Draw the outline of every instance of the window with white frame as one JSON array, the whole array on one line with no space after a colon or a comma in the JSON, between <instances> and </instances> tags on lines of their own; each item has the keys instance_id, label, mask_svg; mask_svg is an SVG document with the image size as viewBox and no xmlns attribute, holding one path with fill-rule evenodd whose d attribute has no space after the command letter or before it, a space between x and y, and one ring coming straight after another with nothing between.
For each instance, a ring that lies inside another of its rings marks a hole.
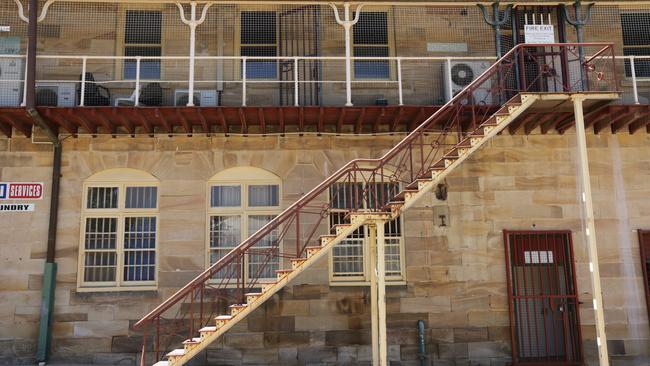
<instances>
[{"instance_id":1,"label":"window with white frame","mask_svg":"<svg viewBox=\"0 0 650 366\"><path fill-rule=\"evenodd\" d=\"M150 10L127 10L125 16L124 43L124 56L131 57L140 56L147 57L158 57L162 55L162 12ZM140 75L141 79L161 79L161 61L158 59L145 59L141 59L141 70ZM126 59L124 62L124 68L123 73L125 79L135 79L137 64L135 59Z\"/></svg>"},{"instance_id":2,"label":"window with white frame","mask_svg":"<svg viewBox=\"0 0 650 366\"><path fill-rule=\"evenodd\" d=\"M387 12L361 12L358 21L353 27L353 55L356 57L390 57L389 43L388 20ZM354 60L354 77L357 79L390 79L390 65L389 60Z\"/></svg>"},{"instance_id":3,"label":"window with white frame","mask_svg":"<svg viewBox=\"0 0 650 366\"><path fill-rule=\"evenodd\" d=\"M623 52L625 56L650 56L650 13L633 13L621 13L621 24L623 40ZM635 72L637 77L650 77L650 59L635 59ZM626 59L625 64L626 76L632 77L630 61Z\"/></svg>"},{"instance_id":4,"label":"window with white frame","mask_svg":"<svg viewBox=\"0 0 650 366\"><path fill-rule=\"evenodd\" d=\"M370 253L369 230L368 226L362 226L345 239L333 247L330 258L330 278L333 283L364 283L370 281ZM338 183L331 187L329 193L334 206L330 215L330 226L342 223L349 209L355 206L354 201L358 202L357 206L364 208L376 208L398 193L399 189L397 184L389 183L364 184ZM386 223L384 228L385 234L385 273L387 281L404 281L403 271L404 265L402 225L400 217ZM368 192L363 194L364 188Z\"/></svg>"},{"instance_id":5,"label":"window with white frame","mask_svg":"<svg viewBox=\"0 0 650 366\"><path fill-rule=\"evenodd\" d=\"M277 20L275 11L242 11L240 14L240 56L277 56ZM278 75L278 66L277 62L273 60L255 59L247 59L246 66L246 77L249 79L277 79Z\"/></svg>"},{"instance_id":6,"label":"window with white frame","mask_svg":"<svg viewBox=\"0 0 650 366\"><path fill-rule=\"evenodd\" d=\"M280 212L280 182L278 178L267 172L260 169L250 168L233 168L219 174L209 182L208 235L209 265L213 264L270 221ZM276 278L275 271L279 269L279 245L277 228L257 243L245 259L245 278L256 281ZM214 278L229 277L228 273L218 272Z\"/></svg>"},{"instance_id":7,"label":"window with white frame","mask_svg":"<svg viewBox=\"0 0 650 366\"><path fill-rule=\"evenodd\" d=\"M79 288L106 288L125 289L147 287L154 287L156 283L157 246L158 236L158 185L149 181L121 183L116 178L115 182L87 182L84 187L84 198L82 210L79 281Z\"/></svg>"}]
</instances>

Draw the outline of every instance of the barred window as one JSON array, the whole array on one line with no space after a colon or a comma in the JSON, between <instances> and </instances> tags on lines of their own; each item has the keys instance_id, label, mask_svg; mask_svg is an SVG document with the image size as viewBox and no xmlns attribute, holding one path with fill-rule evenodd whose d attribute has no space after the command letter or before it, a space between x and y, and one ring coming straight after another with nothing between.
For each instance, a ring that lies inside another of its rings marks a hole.
<instances>
[{"instance_id":1,"label":"barred window","mask_svg":"<svg viewBox=\"0 0 650 366\"><path fill-rule=\"evenodd\" d=\"M125 17L124 42L124 56L158 57L162 55L162 12L158 11L142 10L127 10ZM146 58L141 60L141 70L140 75L141 79L161 79L161 63L160 59L148 59ZM137 64L135 59L126 59L124 62L124 69L123 71L125 79L135 79Z\"/></svg>"},{"instance_id":2,"label":"barred window","mask_svg":"<svg viewBox=\"0 0 650 366\"><path fill-rule=\"evenodd\" d=\"M82 242L80 246L80 263L79 288L84 289L104 289L108 288L123 289L150 287L156 286L158 210L158 188L149 182L142 184L109 183L105 184L92 182L86 184L84 205L82 209Z\"/></svg>"},{"instance_id":3,"label":"barred window","mask_svg":"<svg viewBox=\"0 0 650 366\"><path fill-rule=\"evenodd\" d=\"M369 230L367 225L359 228L333 248L330 260L330 277L333 283L351 283L366 282L370 280L370 255ZM336 183L330 189L330 197L333 203L333 209L330 215L330 227L343 222L347 210L353 207L370 208L376 208L384 204L399 191L397 184L387 183L368 184ZM385 272L387 281L403 281L403 238L401 226L401 218L385 223Z\"/></svg>"},{"instance_id":4,"label":"barred window","mask_svg":"<svg viewBox=\"0 0 650 366\"><path fill-rule=\"evenodd\" d=\"M210 205L208 209L209 222L208 229L208 248L209 266L215 263L274 218L280 211L280 183L278 179L267 172L257 168L234 168L225 171L214 177L209 183ZM268 280L276 278L275 272L280 266L279 256L280 248L277 229L261 239L250 251L246 259L244 276L251 281ZM214 275L215 280L221 278L230 278L231 274L221 270Z\"/></svg>"},{"instance_id":5,"label":"barred window","mask_svg":"<svg viewBox=\"0 0 650 366\"><path fill-rule=\"evenodd\" d=\"M621 16L621 23L623 39L623 52L625 56L650 56L650 13L623 13ZM635 72L637 77L650 77L650 58L645 59L635 59ZM630 61L626 59L625 66L626 76L631 77L632 75Z\"/></svg>"},{"instance_id":6,"label":"barred window","mask_svg":"<svg viewBox=\"0 0 650 366\"><path fill-rule=\"evenodd\" d=\"M388 17L386 12L361 12L358 21L353 27L353 40L354 44L353 53L355 57L390 57L388 29ZM354 61L354 75L356 79L390 79L390 65L389 61L384 59L376 61L370 60L362 60Z\"/></svg>"},{"instance_id":7,"label":"barred window","mask_svg":"<svg viewBox=\"0 0 650 366\"><path fill-rule=\"evenodd\" d=\"M243 11L240 15L240 52L241 56L264 56L266 57L277 56L277 30L276 13L273 11ZM275 60L253 59L247 59L246 66L246 77L249 79L277 79L278 75L278 65Z\"/></svg>"}]
</instances>

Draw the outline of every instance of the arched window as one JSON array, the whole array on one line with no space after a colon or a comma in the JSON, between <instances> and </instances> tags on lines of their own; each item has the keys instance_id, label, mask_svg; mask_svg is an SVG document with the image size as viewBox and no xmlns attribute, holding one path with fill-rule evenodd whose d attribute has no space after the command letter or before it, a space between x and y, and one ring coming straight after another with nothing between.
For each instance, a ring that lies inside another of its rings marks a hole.
<instances>
[{"instance_id":1,"label":"arched window","mask_svg":"<svg viewBox=\"0 0 650 366\"><path fill-rule=\"evenodd\" d=\"M91 176L84 183L83 192L78 285L80 289L99 290L113 289L122 290L150 288L155 288L157 281L158 201L158 180L147 172L132 169L110 169Z\"/></svg>"},{"instance_id":2,"label":"arched window","mask_svg":"<svg viewBox=\"0 0 650 366\"><path fill-rule=\"evenodd\" d=\"M251 167L238 167L225 170L217 174L210 179L208 185L208 253L209 265L213 264L280 213L281 181L279 177L265 170ZM245 278L255 276L257 280L272 279L276 277L275 270L279 269L279 256L273 256L268 262L265 254L249 254L246 259L245 270ZM274 244L277 233L266 236L263 240L255 245L259 248L271 248Z\"/></svg>"},{"instance_id":3,"label":"arched window","mask_svg":"<svg viewBox=\"0 0 650 366\"><path fill-rule=\"evenodd\" d=\"M369 231L368 226L362 226L346 238L333 247L330 257L330 283L335 284L349 284L360 285L370 281L370 254ZM351 183L336 183L329 189L329 194L333 202L333 208L329 218L330 227L340 223L344 223L344 218L350 208L354 207L353 203L355 199L365 209L378 208L399 192L399 183L357 183L356 187ZM401 283L405 280L404 273L404 245L401 216L385 224L385 275L388 282ZM369 199L363 199L361 193L367 189Z\"/></svg>"}]
</instances>

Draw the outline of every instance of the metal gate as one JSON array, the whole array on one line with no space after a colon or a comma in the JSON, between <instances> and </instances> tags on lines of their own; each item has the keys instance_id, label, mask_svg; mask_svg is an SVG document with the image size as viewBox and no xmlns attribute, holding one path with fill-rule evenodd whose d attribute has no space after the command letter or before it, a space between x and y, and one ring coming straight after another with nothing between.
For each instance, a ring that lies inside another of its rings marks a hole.
<instances>
[{"instance_id":1,"label":"metal gate","mask_svg":"<svg viewBox=\"0 0 650 366\"><path fill-rule=\"evenodd\" d=\"M646 299L646 303L649 319L650 317L650 231L642 230L638 230L639 238L639 243L641 254L642 268L642 272L644 280Z\"/></svg>"},{"instance_id":2,"label":"metal gate","mask_svg":"<svg viewBox=\"0 0 650 366\"><path fill-rule=\"evenodd\" d=\"M320 55L320 7L316 5L308 5L285 11L278 14L279 43L279 56L306 56L311 57ZM297 64L299 85L298 90L298 101L300 106L321 105L319 81L321 76L321 65L319 60L299 60ZM295 87L290 81L294 81L295 75L296 62L292 59L280 61L280 105L295 105Z\"/></svg>"},{"instance_id":3,"label":"metal gate","mask_svg":"<svg viewBox=\"0 0 650 366\"><path fill-rule=\"evenodd\" d=\"M582 352L579 320L578 299L573 261L572 241L570 231L504 231L505 242L512 344L513 364L562 365L582 365Z\"/></svg>"}]
</instances>

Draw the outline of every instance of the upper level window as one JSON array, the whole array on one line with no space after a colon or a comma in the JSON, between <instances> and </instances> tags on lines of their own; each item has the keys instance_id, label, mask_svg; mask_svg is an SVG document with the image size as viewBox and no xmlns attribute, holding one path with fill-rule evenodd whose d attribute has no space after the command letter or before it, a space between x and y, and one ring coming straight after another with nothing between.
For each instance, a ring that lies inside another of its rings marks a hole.
<instances>
[{"instance_id":1,"label":"upper level window","mask_svg":"<svg viewBox=\"0 0 650 366\"><path fill-rule=\"evenodd\" d=\"M623 38L623 51L625 56L650 56L650 13L623 13L621 16L621 23ZM637 77L650 77L650 59L635 59L635 71ZM630 77L632 75L630 61L626 60L625 63L626 76Z\"/></svg>"},{"instance_id":2,"label":"upper level window","mask_svg":"<svg viewBox=\"0 0 650 366\"><path fill-rule=\"evenodd\" d=\"M240 23L240 41L241 47L240 52L241 56L277 56L277 42L276 12L271 11L246 11L241 12ZM277 62L273 60L247 59L246 66L246 77L249 79L276 79L278 75L278 71Z\"/></svg>"},{"instance_id":3,"label":"upper level window","mask_svg":"<svg viewBox=\"0 0 650 366\"><path fill-rule=\"evenodd\" d=\"M364 283L370 280L370 254L369 229L366 225L358 229L332 249L330 261L330 277L333 283ZM333 211L330 217L330 227L342 222L349 208L355 207L354 200L360 203L356 205L365 208L375 208L384 203L391 197L398 193L398 185L390 183L365 184L339 183L332 186L329 193L333 203ZM387 281L400 281L404 279L403 274L403 239L401 218L385 223L385 272ZM363 190L367 187L368 192L367 199L363 199Z\"/></svg>"},{"instance_id":4,"label":"upper level window","mask_svg":"<svg viewBox=\"0 0 650 366\"><path fill-rule=\"evenodd\" d=\"M124 37L124 56L140 56L159 57L162 53L161 41L162 25L162 14L160 11L138 10L126 10ZM140 79L161 79L161 63L159 59L145 59L141 59L141 64ZM126 59L124 62L124 79L136 79L136 74L137 62L133 59Z\"/></svg>"},{"instance_id":5,"label":"upper level window","mask_svg":"<svg viewBox=\"0 0 650 366\"><path fill-rule=\"evenodd\" d=\"M80 265L79 288L114 288L121 289L137 287L152 287L156 285L158 209L158 196L157 181L145 173L127 171L109 171L90 178L84 186L84 201L82 209L82 235L80 249ZM124 175L128 176L126 180L119 179ZM130 177L139 177L134 180L127 179Z\"/></svg>"},{"instance_id":6,"label":"upper level window","mask_svg":"<svg viewBox=\"0 0 650 366\"><path fill-rule=\"evenodd\" d=\"M354 45L353 52L355 57L389 57L389 51L388 21L386 12L361 12L358 23L353 26L353 39ZM390 78L390 65L388 60L379 60L377 61L365 60L354 61L354 75L356 79L386 79Z\"/></svg>"},{"instance_id":7,"label":"upper level window","mask_svg":"<svg viewBox=\"0 0 650 366\"><path fill-rule=\"evenodd\" d=\"M218 174L210 180L209 187L208 228L208 249L209 265L213 264L224 256L280 213L280 180L272 174L260 168L232 168ZM254 247L253 253L248 254L245 260L245 279L253 281L271 279L275 278L275 272L279 267L279 258L280 244L278 240L278 231L274 230L257 243ZM230 274L224 271L216 273L215 278L232 278Z\"/></svg>"}]
</instances>

